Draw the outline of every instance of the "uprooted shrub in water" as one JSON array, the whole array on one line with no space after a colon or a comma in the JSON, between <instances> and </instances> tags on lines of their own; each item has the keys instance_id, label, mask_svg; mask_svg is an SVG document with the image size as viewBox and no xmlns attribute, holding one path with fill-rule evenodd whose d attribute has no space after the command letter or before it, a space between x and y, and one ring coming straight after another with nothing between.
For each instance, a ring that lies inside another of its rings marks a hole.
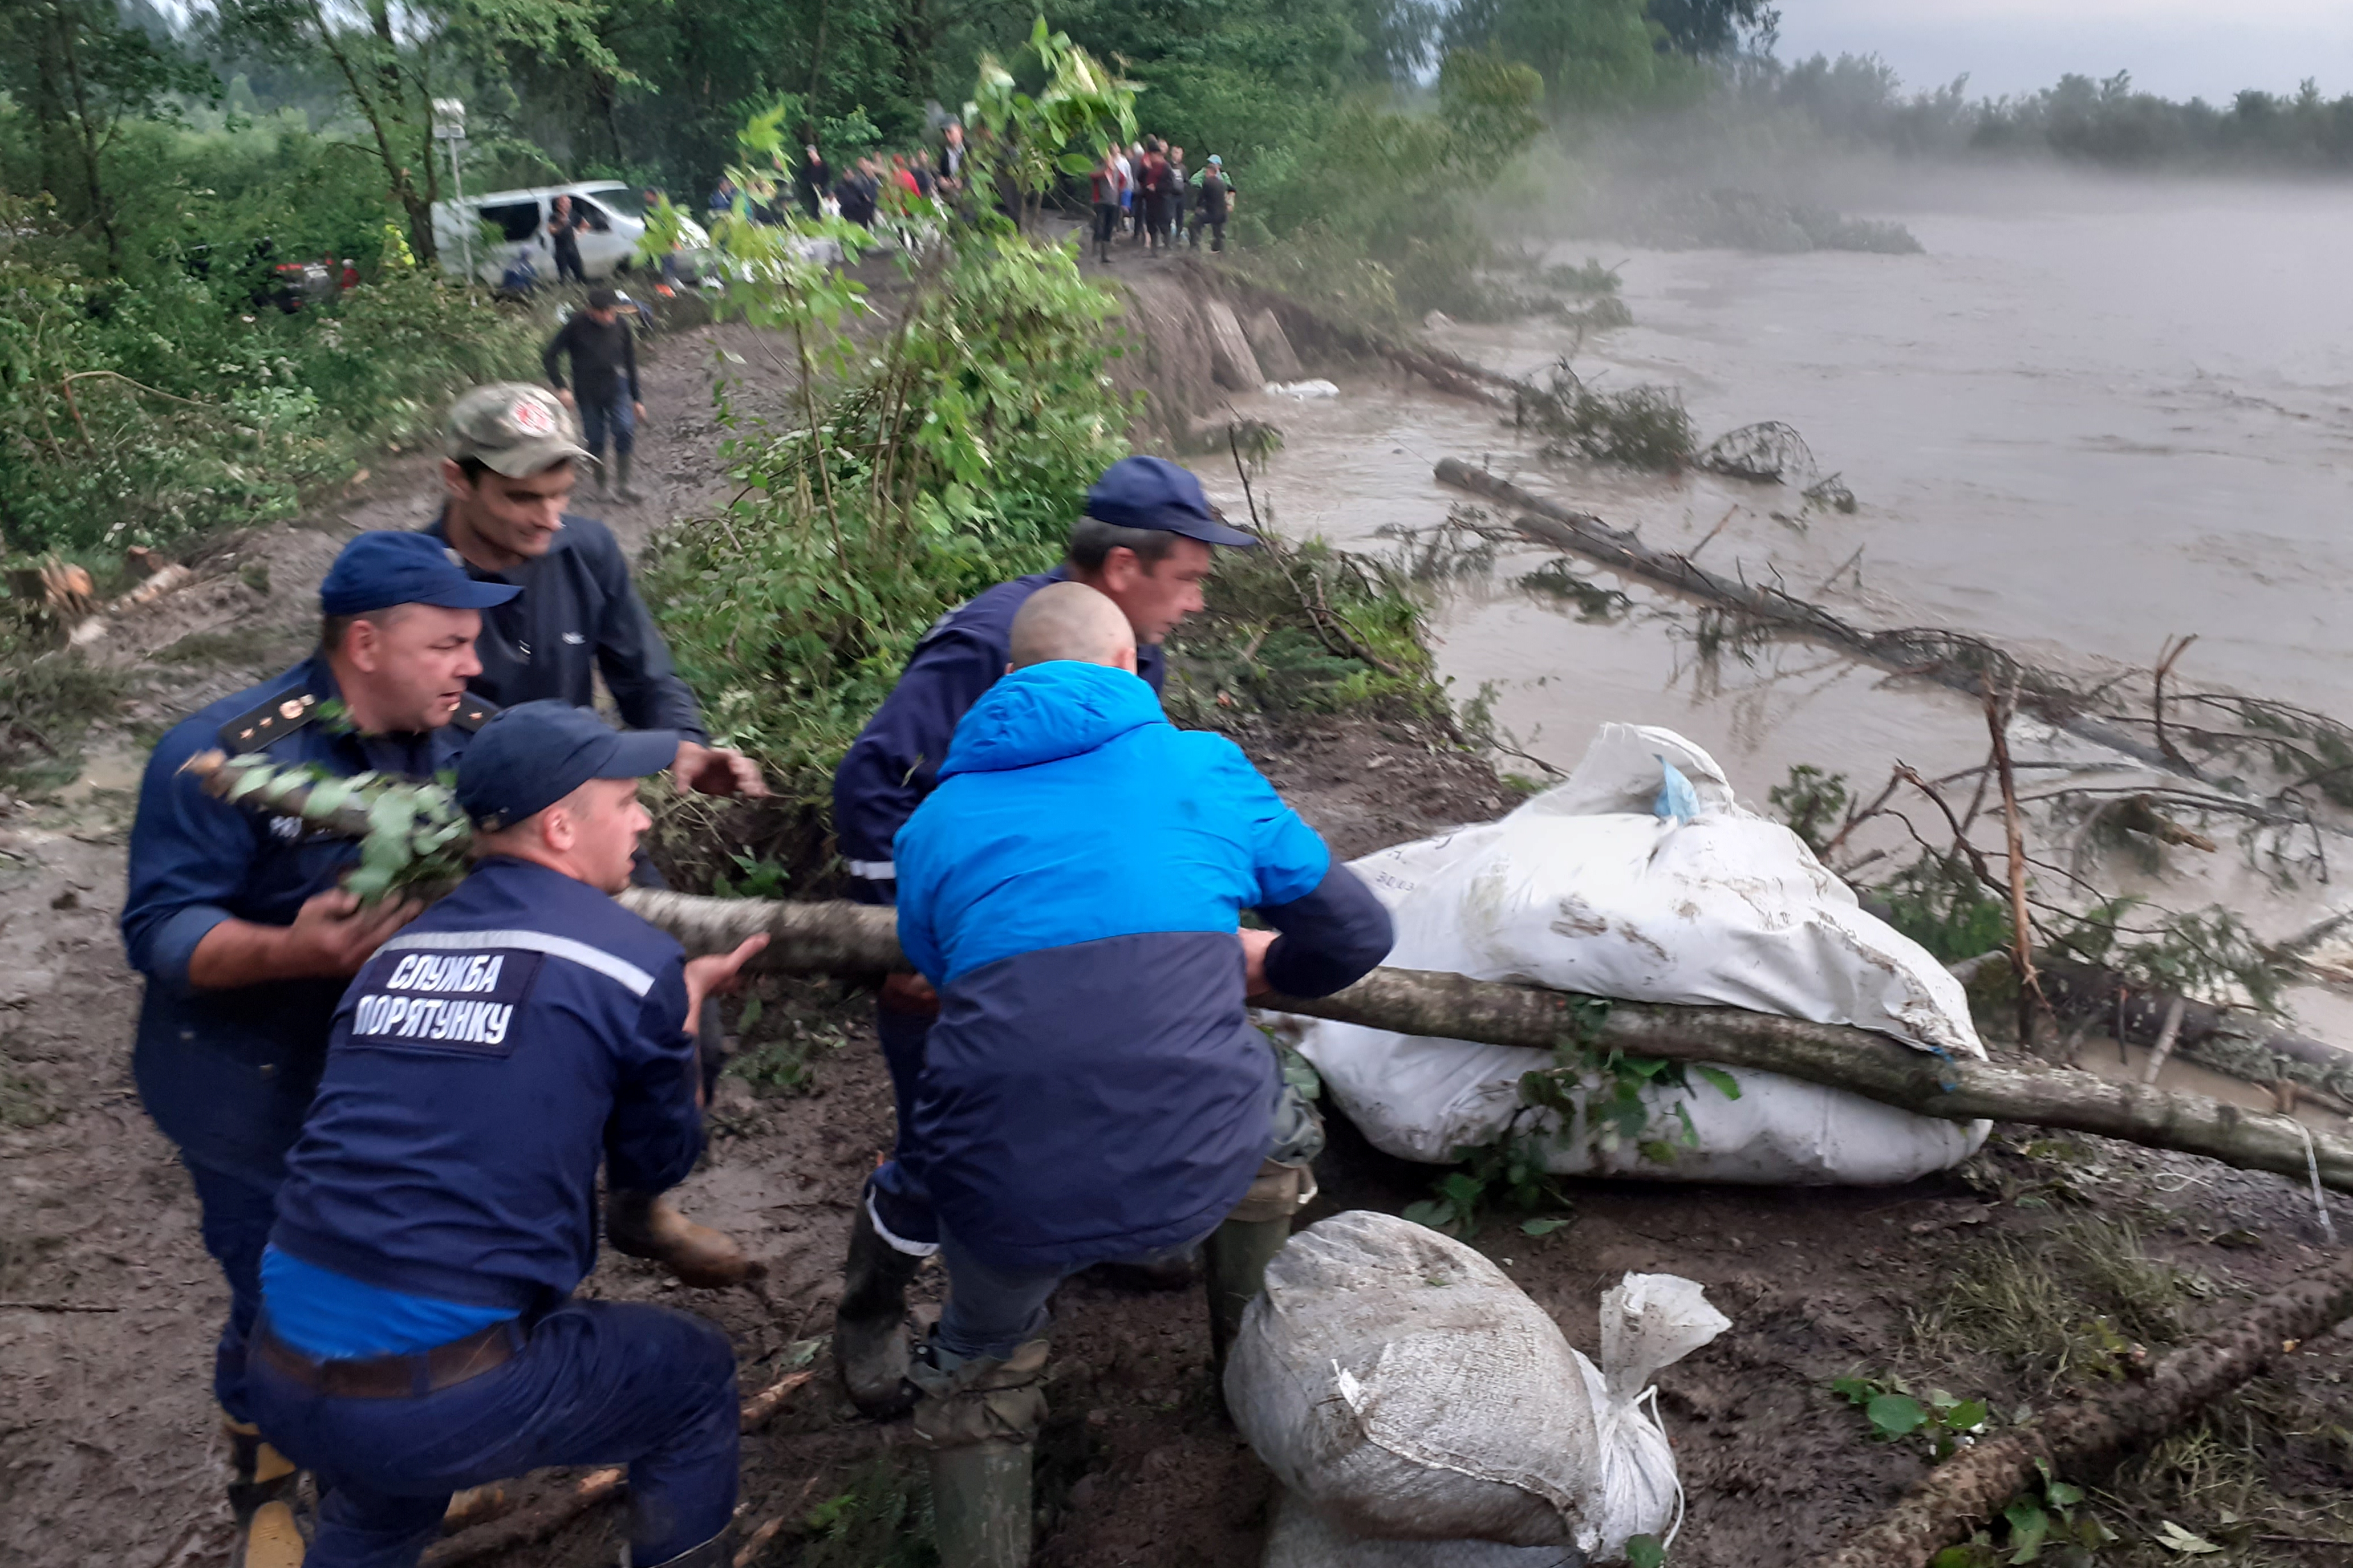
<instances>
[{"instance_id":1,"label":"uprooted shrub in water","mask_svg":"<svg viewBox=\"0 0 2353 1568\"><path fill-rule=\"evenodd\" d=\"M1572 457L1671 472L1691 463L1697 446L1695 428L1676 391L1649 384L1617 393L1598 392L1562 360L1553 366L1545 387L1518 398L1517 421L1548 437L1547 455Z\"/></svg>"}]
</instances>

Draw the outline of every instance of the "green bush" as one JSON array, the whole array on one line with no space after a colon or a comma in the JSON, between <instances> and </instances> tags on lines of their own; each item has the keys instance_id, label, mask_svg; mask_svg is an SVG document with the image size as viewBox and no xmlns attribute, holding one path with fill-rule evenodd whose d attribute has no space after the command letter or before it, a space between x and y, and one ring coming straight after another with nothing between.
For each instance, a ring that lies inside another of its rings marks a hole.
<instances>
[{"instance_id":1,"label":"green bush","mask_svg":"<svg viewBox=\"0 0 2353 1568\"><path fill-rule=\"evenodd\" d=\"M158 543L216 527L263 523L292 514L307 489L345 479L366 452L384 442L415 439L435 427L448 394L470 382L530 373L539 327L528 316L396 261L362 287L290 315L249 303L243 280L194 276L183 268L158 268L137 279L96 279L0 250L0 547L8 552L90 552Z\"/></svg>"}]
</instances>

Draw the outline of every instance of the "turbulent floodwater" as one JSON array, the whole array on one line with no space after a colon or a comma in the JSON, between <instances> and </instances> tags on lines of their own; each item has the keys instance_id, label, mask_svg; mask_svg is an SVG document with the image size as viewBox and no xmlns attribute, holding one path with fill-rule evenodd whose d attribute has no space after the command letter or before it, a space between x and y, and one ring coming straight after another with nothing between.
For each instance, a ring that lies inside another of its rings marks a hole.
<instances>
[{"instance_id":1,"label":"turbulent floodwater","mask_svg":"<svg viewBox=\"0 0 2353 1568\"><path fill-rule=\"evenodd\" d=\"M1940 625L1984 633L2052 664L2085 670L2152 663L2168 634L2198 634L2182 676L2347 713L2353 706L2353 629L2337 612L2353 566L2353 193L2326 189L2103 189L2054 194L2031 209L1904 212L1927 255L1654 253L1577 245L1560 253L1619 261L1636 322L1578 357L1579 371L1606 387L1657 381L1679 387L1704 438L1754 420L1788 420L1862 500L1855 515L1800 511L1794 493L1700 475L1668 480L1542 463L1488 412L1414 388L1366 381L1323 404L1265 400L1290 439L1267 484L1281 526L1366 548L1384 525L1428 526L1462 499L1429 477L1438 457L1485 455L1529 486L1638 528L1654 546L1692 549L1725 521L1699 559L1824 600L1866 626ZM1463 696L1495 682L1498 716L1534 752L1567 765L1604 718L1668 723L1715 749L1746 795L1758 796L1795 762L1815 761L1877 780L1896 756L1924 767L1965 766L1983 757L1983 725L1972 704L1936 693L1883 688L1879 675L1797 647L1708 672L1669 625L1593 626L1512 586L1543 554L1514 552L1489 580L1461 587L1440 613L1441 662ZM1503 370L1534 374L1574 345L1560 328L1440 327L1446 346Z\"/></svg>"}]
</instances>

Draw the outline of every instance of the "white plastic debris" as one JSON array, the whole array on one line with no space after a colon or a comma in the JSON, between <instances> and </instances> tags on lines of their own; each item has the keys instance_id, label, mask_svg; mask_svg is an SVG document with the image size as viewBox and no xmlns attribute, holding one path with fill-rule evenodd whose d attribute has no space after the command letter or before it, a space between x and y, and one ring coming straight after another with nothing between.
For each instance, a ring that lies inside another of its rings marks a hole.
<instances>
[{"instance_id":1,"label":"white plastic debris","mask_svg":"<svg viewBox=\"0 0 2353 1568\"><path fill-rule=\"evenodd\" d=\"M1337 397L1340 389L1330 380L1313 378L1295 382L1267 384L1264 388L1265 393L1303 400Z\"/></svg>"}]
</instances>

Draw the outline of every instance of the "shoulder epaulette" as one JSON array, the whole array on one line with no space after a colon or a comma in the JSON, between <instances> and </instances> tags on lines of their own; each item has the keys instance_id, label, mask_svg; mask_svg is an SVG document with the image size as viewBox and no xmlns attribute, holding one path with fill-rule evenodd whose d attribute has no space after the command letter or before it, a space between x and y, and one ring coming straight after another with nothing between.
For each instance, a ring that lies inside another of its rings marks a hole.
<instances>
[{"instance_id":1,"label":"shoulder epaulette","mask_svg":"<svg viewBox=\"0 0 2353 1568\"><path fill-rule=\"evenodd\" d=\"M450 721L453 727L470 734L476 731L502 710L499 706L469 692L460 701Z\"/></svg>"},{"instance_id":2,"label":"shoulder epaulette","mask_svg":"<svg viewBox=\"0 0 2353 1568\"><path fill-rule=\"evenodd\" d=\"M224 749L233 755L257 751L308 725L316 718L319 700L310 691L296 689L272 699L222 725L217 733Z\"/></svg>"}]
</instances>

